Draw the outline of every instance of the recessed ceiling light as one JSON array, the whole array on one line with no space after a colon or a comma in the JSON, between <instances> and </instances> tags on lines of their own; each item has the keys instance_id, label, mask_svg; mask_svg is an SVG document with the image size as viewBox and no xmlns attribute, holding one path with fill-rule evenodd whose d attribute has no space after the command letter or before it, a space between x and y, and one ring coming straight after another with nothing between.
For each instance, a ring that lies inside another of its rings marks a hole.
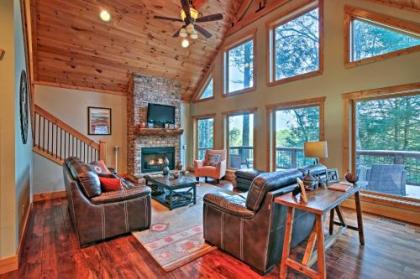
<instances>
[{"instance_id":1,"label":"recessed ceiling light","mask_svg":"<svg viewBox=\"0 0 420 279\"><path fill-rule=\"evenodd\" d=\"M107 22L109 22L111 19L111 14L109 13L110 12L104 9L102 9L99 15L102 21Z\"/></svg>"}]
</instances>

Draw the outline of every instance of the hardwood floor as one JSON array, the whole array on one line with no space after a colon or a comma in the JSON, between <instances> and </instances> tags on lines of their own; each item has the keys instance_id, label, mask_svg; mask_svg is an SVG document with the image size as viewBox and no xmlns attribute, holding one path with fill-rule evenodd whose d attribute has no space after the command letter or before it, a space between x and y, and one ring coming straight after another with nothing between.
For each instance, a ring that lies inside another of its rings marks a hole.
<instances>
[{"instance_id":1,"label":"hardwood floor","mask_svg":"<svg viewBox=\"0 0 420 279\"><path fill-rule=\"evenodd\" d=\"M22 263L19 271L0 275L0 279L5 278L261 278L261 276L250 269L247 265L232 257L218 250L210 253L172 272L167 273L159 267L135 238L129 235L103 242L83 249L79 248L76 236L72 229L67 209L67 201L63 199L36 203L35 202L24 246ZM364 214L366 246L360 248L357 232L347 230L327 252L327 266L328 278L420 278L420 227L402 223L388 219ZM355 215L352 211L345 210L346 220L354 225ZM263 278L278 278L278 272L277 268ZM302 253L302 248L298 247L294 253L298 255ZM303 278L297 275L289 273L289 278Z\"/></svg>"}]
</instances>

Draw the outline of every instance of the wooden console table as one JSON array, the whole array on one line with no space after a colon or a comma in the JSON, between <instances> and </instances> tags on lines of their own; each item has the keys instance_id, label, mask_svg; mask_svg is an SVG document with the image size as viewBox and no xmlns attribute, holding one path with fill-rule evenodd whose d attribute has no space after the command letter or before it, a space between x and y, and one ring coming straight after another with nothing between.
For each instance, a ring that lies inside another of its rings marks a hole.
<instances>
[{"instance_id":1,"label":"wooden console table","mask_svg":"<svg viewBox=\"0 0 420 279\"><path fill-rule=\"evenodd\" d=\"M364 246L364 237L362 215L359 195L360 189L359 185L351 188L347 192L343 192L327 189L319 189L315 191L307 193L308 198L308 202L304 203L300 201L300 197L295 197L290 193L276 198L274 202L288 207L282 256L280 267L280 278L286 278L287 274L287 269L291 268L300 272L311 278L326 278L325 249L331 245L326 245L323 228L323 219L326 213L330 210L330 221L329 234L332 235L334 225L338 225L342 227L358 231L360 244ZM292 235L293 223L295 209L306 211L312 213L316 216L315 226L309 237L302 262L298 262L289 257L290 253L290 247ZM340 208L340 204L349 198L354 195L355 197L355 202L357 214L357 219L358 227L354 227L346 224L342 215ZM317 252L318 272L310 267L314 261L312 258L315 242L317 245ZM339 218L340 222L334 221L334 210Z\"/></svg>"}]
</instances>

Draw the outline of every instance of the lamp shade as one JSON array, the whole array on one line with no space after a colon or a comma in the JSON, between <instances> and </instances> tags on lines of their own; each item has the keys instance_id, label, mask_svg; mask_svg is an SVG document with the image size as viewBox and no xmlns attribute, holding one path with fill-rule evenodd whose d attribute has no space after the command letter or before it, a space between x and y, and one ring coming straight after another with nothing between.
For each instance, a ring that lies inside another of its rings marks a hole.
<instances>
[{"instance_id":1,"label":"lamp shade","mask_svg":"<svg viewBox=\"0 0 420 279\"><path fill-rule=\"evenodd\" d=\"M328 158L328 149L327 142L325 141L320 141L316 142L305 142L304 145L304 153L305 157L324 158Z\"/></svg>"}]
</instances>

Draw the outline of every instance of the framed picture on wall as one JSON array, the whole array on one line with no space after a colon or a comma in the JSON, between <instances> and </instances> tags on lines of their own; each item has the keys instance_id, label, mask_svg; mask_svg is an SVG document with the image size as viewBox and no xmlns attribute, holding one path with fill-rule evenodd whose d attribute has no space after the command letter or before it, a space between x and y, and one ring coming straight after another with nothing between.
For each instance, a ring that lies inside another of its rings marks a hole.
<instances>
[{"instance_id":1,"label":"framed picture on wall","mask_svg":"<svg viewBox=\"0 0 420 279\"><path fill-rule=\"evenodd\" d=\"M88 135L111 135L112 127L112 119L111 108L93 107L88 107Z\"/></svg>"}]
</instances>

